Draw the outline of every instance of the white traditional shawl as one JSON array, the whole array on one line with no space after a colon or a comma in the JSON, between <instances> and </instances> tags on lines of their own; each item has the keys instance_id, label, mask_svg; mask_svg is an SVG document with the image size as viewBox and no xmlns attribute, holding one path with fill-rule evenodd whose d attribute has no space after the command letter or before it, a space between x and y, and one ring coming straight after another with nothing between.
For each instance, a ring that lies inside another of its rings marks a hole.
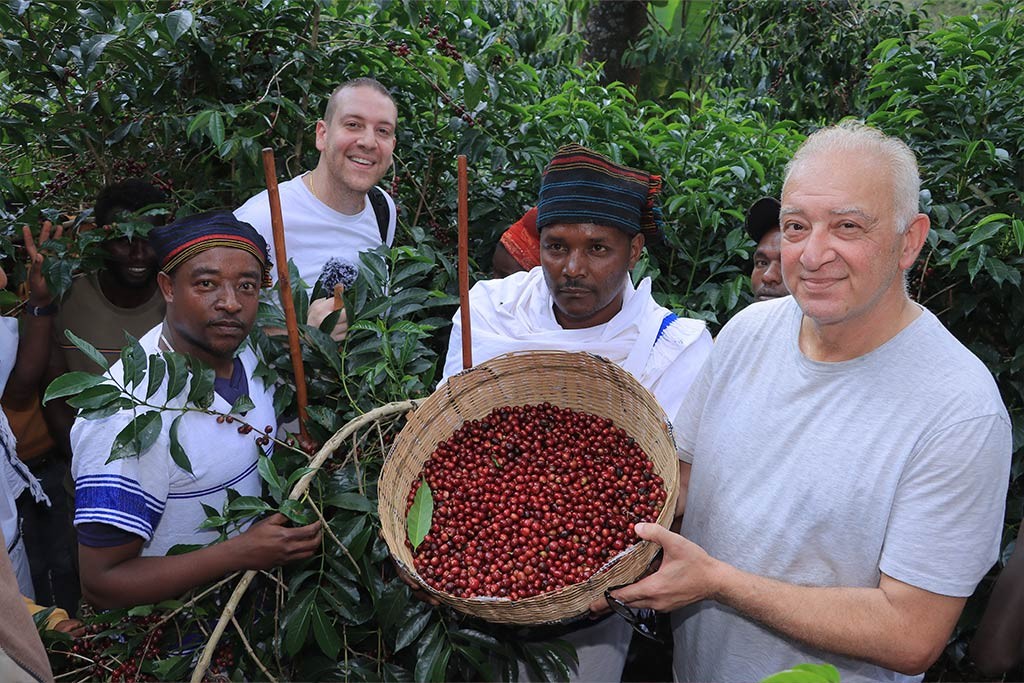
<instances>
[{"instance_id":1,"label":"white traditional shawl","mask_svg":"<svg viewBox=\"0 0 1024 683\"><path fill-rule=\"evenodd\" d=\"M4 485L12 500L17 499L26 488L30 490L35 500L49 505L49 500L43 491L39 482L31 473L26 465L17 457L16 442L5 414L0 410L0 467L3 471ZM17 318L3 316L0 320L0 394L3 393L17 357L18 337Z\"/></svg>"},{"instance_id":2,"label":"white traditional shawl","mask_svg":"<svg viewBox=\"0 0 1024 683\"><path fill-rule=\"evenodd\" d=\"M674 319L662 332L662 325L672 312L657 304L651 295L651 281L646 277L635 290L627 276L622 308L608 323L584 329L563 329L555 319L551 294L544 280L543 268L538 266L530 271L517 273L504 278L478 282L469 292L473 361L475 365L501 354L516 351L541 350L584 351L605 357L628 371L654 393L671 419L711 346L710 337L703 322L685 318ZM460 313L455 315L442 381L462 370ZM667 382L659 381L671 375Z\"/></svg>"}]
</instances>

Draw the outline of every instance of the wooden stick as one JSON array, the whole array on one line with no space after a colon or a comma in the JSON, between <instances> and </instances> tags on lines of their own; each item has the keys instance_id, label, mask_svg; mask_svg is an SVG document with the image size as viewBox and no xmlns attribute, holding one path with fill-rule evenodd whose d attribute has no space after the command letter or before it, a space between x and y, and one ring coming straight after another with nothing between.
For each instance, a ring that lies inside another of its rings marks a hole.
<instances>
[{"instance_id":1,"label":"wooden stick","mask_svg":"<svg viewBox=\"0 0 1024 683\"><path fill-rule=\"evenodd\" d=\"M337 283L334 288L333 295L334 301L333 306L334 310L340 310L344 305L343 295L344 293L344 283Z\"/></svg>"},{"instance_id":2,"label":"wooden stick","mask_svg":"<svg viewBox=\"0 0 1024 683\"><path fill-rule=\"evenodd\" d=\"M273 150L268 147L261 151L270 207L271 223L275 249L279 291L285 317L290 356L295 377L300 434L300 438L304 447L311 441L306 428L307 414L307 390L298 332L296 313L291 291L285 244L284 231Z\"/></svg>"},{"instance_id":3,"label":"wooden stick","mask_svg":"<svg viewBox=\"0 0 1024 683\"><path fill-rule=\"evenodd\" d=\"M467 157L459 154L457 158L458 166L458 276L461 322L463 369L472 368L471 323L468 294L469 284L468 259L468 200Z\"/></svg>"}]
</instances>

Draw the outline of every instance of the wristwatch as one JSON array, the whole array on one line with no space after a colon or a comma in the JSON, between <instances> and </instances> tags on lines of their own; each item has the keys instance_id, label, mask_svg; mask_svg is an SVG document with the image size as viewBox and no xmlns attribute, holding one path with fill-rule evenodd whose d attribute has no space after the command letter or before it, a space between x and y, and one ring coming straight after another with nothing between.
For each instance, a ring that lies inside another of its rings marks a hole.
<instances>
[{"instance_id":1,"label":"wristwatch","mask_svg":"<svg viewBox=\"0 0 1024 683\"><path fill-rule=\"evenodd\" d=\"M58 310L58 306L55 300L48 304L43 306L36 306L30 303L26 302L25 309L26 313L31 316L36 317L51 316L56 314Z\"/></svg>"}]
</instances>

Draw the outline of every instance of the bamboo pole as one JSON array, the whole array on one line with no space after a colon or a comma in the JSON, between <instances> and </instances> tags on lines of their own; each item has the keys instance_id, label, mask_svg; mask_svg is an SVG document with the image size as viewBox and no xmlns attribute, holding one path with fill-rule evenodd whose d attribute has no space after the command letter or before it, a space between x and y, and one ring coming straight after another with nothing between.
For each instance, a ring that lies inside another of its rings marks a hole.
<instances>
[{"instance_id":1,"label":"bamboo pole","mask_svg":"<svg viewBox=\"0 0 1024 683\"><path fill-rule=\"evenodd\" d=\"M300 439L304 448L311 442L306 426L307 416L307 389L299 341L297 317L292 296L287 260L283 221L280 202L273 148L262 148L262 159L270 206L271 224L275 249L279 291L282 305L284 311L290 356L295 377L300 435Z\"/></svg>"},{"instance_id":2,"label":"bamboo pole","mask_svg":"<svg viewBox=\"0 0 1024 683\"><path fill-rule=\"evenodd\" d=\"M463 369L472 368L471 321L468 295L469 283L468 260L468 198L467 157L459 154L457 158L458 166L458 276L462 342Z\"/></svg>"}]
</instances>

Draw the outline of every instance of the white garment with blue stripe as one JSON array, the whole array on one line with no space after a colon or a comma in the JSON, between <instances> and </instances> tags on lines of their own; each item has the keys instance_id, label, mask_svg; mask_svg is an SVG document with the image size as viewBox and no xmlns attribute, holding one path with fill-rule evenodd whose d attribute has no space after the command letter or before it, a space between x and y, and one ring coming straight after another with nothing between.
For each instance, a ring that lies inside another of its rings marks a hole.
<instances>
[{"instance_id":1,"label":"white garment with blue stripe","mask_svg":"<svg viewBox=\"0 0 1024 683\"><path fill-rule=\"evenodd\" d=\"M197 529L207 517L201 503L221 511L230 487L241 495L259 496L261 486L256 464L260 448L255 441L266 424L276 428L272 391L261 380L253 377L257 357L247 348L240 356L247 378L250 398L255 406L244 418L257 429L246 435L238 433L239 423L217 423L215 417L195 412L186 413L178 427L178 438L190 461L193 475L176 465L170 455L169 429L178 412L164 412L161 432L153 446L140 456L107 462L114 438L134 417L148 409L125 410L100 420L76 419L71 434L73 456L72 473L76 483L76 503L75 524L96 523L108 524L146 539L141 555L161 556L176 544L207 544L217 539L217 532ZM161 324L139 339L147 354L157 353ZM148 403L163 406L167 379ZM227 413L231 406L216 394L212 410ZM167 405L181 407L184 403L187 389ZM121 377L123 370L120 361L111 367L111 376ZM138 391L143 397L147 388L144 381Z\"/></svg>"},{"instance_id":2,"label":"white garment with blue stripe","mask_svg":"<svg viewBox=\"0 0 1024 683\"><path fill-rule=\"evenodd\" d=\"M628 371L655 396L672 422L698 372L713 347L711 337L702 321L680 317L655 302L651 294L651 281L646 277L635 290L627 275L621 310L607 323L583 329L563 329L554 317L552 296L545 282L542 267L538 266L528 272L515 273L505 278L478 282L469 292L473 362L480 363L507 352L545 350L584 351L605 357ZM577 650L578 664L570 673L570 682L621 680L632 631L629 624L617 615L563 636ZM462 369L460 312L455 313L442 382ZM537 675L523 665L519 671L522 679Z\"/></svg>"},{"instance_id":3,"label":"white garment with blue stripe","mask_svg":"<svg viewBox=\"0 0 1024 683\"><path fill-rule=\"evenodd\" d=\"M473 362L478 364L507 352L542 350L584 351L605 357L629 372L656 397L672 422L692 382L713 346L704 321L680 317L656 303L651 294L651 280L645 277L635 289L627 277L621 310L607 323L584 329L563 329L554 316L553 299L544 279L543 268L539 265L530 271L515 273L504 278L477 282L469 292ZM455 313L444 370L444 379L462 370L460 312Z\"/></svg>"}]
</instances>

